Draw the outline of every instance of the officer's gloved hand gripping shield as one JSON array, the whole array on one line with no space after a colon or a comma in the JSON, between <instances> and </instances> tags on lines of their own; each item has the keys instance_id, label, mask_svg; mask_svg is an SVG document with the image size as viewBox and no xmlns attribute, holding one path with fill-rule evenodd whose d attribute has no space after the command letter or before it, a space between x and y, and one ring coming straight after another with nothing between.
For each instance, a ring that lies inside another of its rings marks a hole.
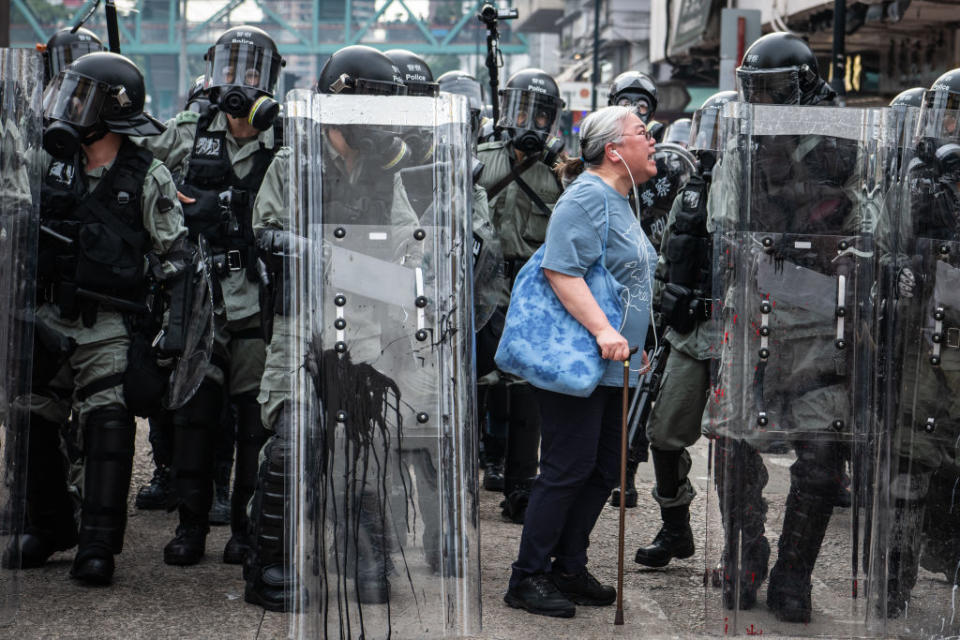
<instances>
[{"instance_id":1,"label":"officer's gloved hand gripping shield","mask_svg":"<svg viewBox=\"0 0 960 640\"><path fill-rule=\"evenodd\" d=\"M28 51L20 49L0 49L0 547L4 550L0 574L0 625L12 622L17 610L17 572L6 567L20 566L17 538L24 526L25 490L29 420L29 398L34 357L33 346L33 325L40 180L39 166L29 161L41 152L42 113L41 94L43 77L39 59Z\"/></svg>"},{"instance_id":2,"label":"officer's gloved hand gripping shield","mask_svg":"<svg viewBox=\"0 0 960 640\"><path fill-rule=\"evenodd\" d=\"M289 231L296 239L286 262L288 320L293 389L290 411L294 455L287 498L293 512L287 545L294 596L291 634L299 638L428 638L478 633L480 608L471 295L470 134L467 106L462 96L439 97L324 95L298 91L289 93L285 107L290 138ZM410 154L402 140L412 132L431 138L432 155L425 160Z\"/></svg>"},{"instance_id":3,"label":"officer's gloved hand gripping shield","mask_svg":"<svg viewBox=\"0 0 960 640\"><path fill-rule=\"evenodd\" d=\"M875 404L877 347L874 339L875 227L890 183L886 158L895 146L888 110L829 108L733 103L726 106L722 156L715 170L708 213L714 237L714 320L719 338L715 384L705 417L705 429L713 439L706 554L712 577L707 586L707 628L714 633L753 633L832 637L864 635L872 593L865 588L881 571L867 553L872 519L883 516L871 510L877 470ZM758 91L785 84L763 80L751 86Z\"/></svg>"}]
</instances>

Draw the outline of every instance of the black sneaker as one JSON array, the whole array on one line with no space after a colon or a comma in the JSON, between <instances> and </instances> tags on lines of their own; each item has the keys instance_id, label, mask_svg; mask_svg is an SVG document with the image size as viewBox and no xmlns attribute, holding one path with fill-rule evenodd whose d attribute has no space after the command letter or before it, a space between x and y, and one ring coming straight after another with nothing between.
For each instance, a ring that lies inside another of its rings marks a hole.
<instances>
[{"instance_id":1,"label":"black sneaker","mask_svg":"<svg viewBox=\"0 0 960 640\"><path fill-rule=\"evenodd\" d=\"M555 617L569 618L574 617L576 609L573 603L559 591L551 577L546 574L535 574L524 579L513 588L509 589L504 597L505 603L514 608L523 609L534 614Z\"/></svg>"},{"instance_id":2,"label":"black sneaker","mask_svg":"<svg viewBox=\"0 0 960 640\"><path fill-rule=\"evenodd\" d=\"M568 599L577 605L592 606L608 606L616 601L616 590L613 586L602 585L585 567L579 574L567 575L557 571L550 574L553 581L559 591Z\"/></svg>"}]
</instances>

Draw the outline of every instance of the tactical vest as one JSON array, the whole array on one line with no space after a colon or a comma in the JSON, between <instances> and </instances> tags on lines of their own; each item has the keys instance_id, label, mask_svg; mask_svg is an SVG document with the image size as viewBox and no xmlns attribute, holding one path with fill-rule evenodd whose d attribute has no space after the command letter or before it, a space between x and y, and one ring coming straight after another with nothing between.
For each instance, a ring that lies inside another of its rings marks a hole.
<instances>
[{"instance_id":1,"label":"tactical vest","mask_svg":"<svg viewBox=\"0 0 960 640\"><path fill-rule=\"evenodd\" d=\"M133 302L142 302L145 294L144 257L150 247L150 238L143 226L142 195L145 178L153 160L153 154L125 139L115 161L92 192L86 193L85 175L78 156L71 161L54 160L48 168L42 187L41 223L43 227L39 243L39 279L43 299L59 304L63 317L77 318L81 307L90 308L90 304L83 304L85 291ZM94 299L87 294L86 301Z\"/></svg>"},{"instance_id":2,"label":"tactical vest","mask_svg":"<svg viewBox=\"0 0 960 640\"><path fill-rule=\"evenodd\" d=\"M211 105L200 117L197 123L195 139L189 160L187 172L180 189L184 194L197 199L196 203L183 205L185 223L193 239L202 234L215 251L226 252L237 250L245 257L254 249L254 238L251 219L254 202L268 167L281 143L280 137L275 129L275 142L272 148L261 147L253 156L253 167L243 179L237 177L227 151L226 131L214 132L207 131L218 112L216 105Z\"/></svg>"},{"instance_id":3,"label":"tactical vest","mask_svg":"<svg viewBox=\"0 0 960 640\"><path fill-rule=\"evenodd\" d=\"M663 252L667 267L667 282L661 296L661 309L668 325L681 333L688 333L697 323L710 318L711 272L711 239L706 227L707 217L707 201L710 179L696 175L691 177L679 194L681 206L670 228L670 235Z\"/></svg>"}]
</instances>

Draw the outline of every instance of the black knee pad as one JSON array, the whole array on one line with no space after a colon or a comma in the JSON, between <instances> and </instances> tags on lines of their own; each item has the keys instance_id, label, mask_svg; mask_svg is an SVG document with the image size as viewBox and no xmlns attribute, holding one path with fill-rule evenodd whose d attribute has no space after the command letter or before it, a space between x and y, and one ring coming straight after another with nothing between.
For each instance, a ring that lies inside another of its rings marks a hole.
<instances>
[{"instance_id":1,"label":"black knee pad","mask_svg":"<svg viewBox=\"0 0 960 640\"><path fill-rule=\"evenodd\" d=\"M832 441L803 440L792 443L798 458L791 467L791 486L801 493L822 497L835 497L843 480L844 466L844 448L840 443Z\"/></svg>"}]
</instances>

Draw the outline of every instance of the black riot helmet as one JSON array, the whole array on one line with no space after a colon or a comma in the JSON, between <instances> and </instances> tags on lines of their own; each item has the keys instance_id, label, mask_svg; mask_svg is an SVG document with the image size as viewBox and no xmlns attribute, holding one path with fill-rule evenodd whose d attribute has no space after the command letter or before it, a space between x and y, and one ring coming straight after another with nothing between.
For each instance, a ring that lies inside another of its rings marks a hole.
<instances>
[{"instance_id":1,"label":"black riot helmet","mask_svg":"<svg viewBox=\"0 0 960 640\"><path fill-rule=\"evenodd\" d=\"M437 79L439 91L466 96L470 115L472 132L475 139L479 136L483 105L483 97L481 85L474 76L462 71L448 71Z\"/></svg>"},{"instance_id":2,"label":"black riot helmet","mask_svg":"<svg viewBox=\"0 0 960 640\"><path fill-rule=\"evenodd\" d=\"M425 60L421 57L407 50L399 49L394 49L383 52L400 71L404 83L407 87L408 95L415 96L425 96L436 97L439 92L438 83L434 81L433 74Z\"/></svg>"},{"instance_id":3,"label":"black riot helmet","mask_svg":"<svg viewBox=\"0 0 960 640\"><path fill-rule=\"evenodd\" d=\"M80 26L75 32L70 28L65 28L58 31L52 36L45 45L37 45L42 48L45 75L44 82L46 86L64 68L83 55L104 50L103 42L91 31Z\"/></svg>"},{"instance_id":4,"label":"black riot helmet","mask_svg":"<svg viewBox=\"0 0 960 640\"><path fill-rule=\"evenodd\" d=\"M279 104L274 97L281 68L285 65L285 61L279 54L274 40L262 29L245 25L227 29L206 52L206 85L211 101L216 102L222 111L237 118L245 118L253 126L262 131L269 129L279 112Z\"/></svg>"},{"instance_id":5,"label":"black riot helmet","mask_svg":"<svg viewBox=\"0 0 960 640\"><path fill-rule=\"evenodd\" d=\"M618 75L610 85L608 97L608 106L633 106L637 114L645 124L649 123L655 115L658 103L658 95L656 85L651 77L643 72L635 71L627 71Z\"/></svg>"},{"instance_id":6,"label":"black riot helmet","mask_svg":"<svg viewBox=\"0 0 960 640\"><path fill-rule=\"evenodd\" d=\"M836 94L819 75L817 60L812 50L805 40L791 33L779 32L767 34L758 39L745 52L741 66L736 70L739 95L742 102L784 105L816 105L835 98Z\"/></svg>"},{"instance_id":7,"label":"black riot helmet","mask_svg":"<svg viewBox=\"0 0 960 640\"><path fill-rule=\"evenodd\" d=\"M208 92L206 85L206 76L202 74L196 78L188 91L184 107L185 110L199 112L203 112L210 103Z\"/></svg>"},{"instance_id":8,"label":"black riot helmet","mask_svg":"<svg viewBox=\"0 0 960 640\"><path fill-rule=\"evenodd\" d=\"M133 62L121 55L108 52L96 52L82 56L60 72L46 89L43 100L45 126L42 145L52 155L59 158L70 158L77 152L81 144L89 144L101 138L108 132L137 136L158 135L165 130L164 125L143 111L146 97L143 74Z\"/></svg>"},{"instance_id":9,"label":"black riot helmet","mask_svg":"<svg viewBox=\"0 0 960 640\"><path fill-rule=\"evenodd\" d=\"M543 150L549 138L556 136L562 111L565 105L560 96L559 87L550 75L539 69L530 68L522 70L512 75L507 82L504 89L500 90L500 117L497 127L510 131L513 147L525 153L537 153Z\"/></svg>"},{"instance_id":10,"label":"black riot helmet","mask_svg":"<svg viewBox=\"0 0 960 640\"><path fill-rule=\"evenodd\" d=\"M737 102L738 92L730 90L716 93L709 97L694 114L691 120L688 149L699 156L704 171L711 171L721 149L721 117L726 105L731 102Z\"/></svg>"},{"instance_id":11,"label":"black riot helmet","mask_svg":"<svg viewBox=\"0 0 960 640\"><path fill-rule=\"evenodd\" d=\"M926 90L924 87L915 87L903 91L894 97L889 104L889 107L914 107L918 108L922 106L923 96Z\"/></svg>"},{"instance_id":12,"label":"black riot helmet","mask_svg":"<svg viewBox=\"0 0 960 640\"><path fill-rule=\"evenodd\" d=\"M319 93L332 94L385 96L407 95L407 88L404 84L399 70L393 62L380 51L365 45L351 45L334 52L321 69L316 88ZM348 145L364 156L376 158L382 170L397 170L411 163L413 153L398 132L370 125L337 125Z\"/></svg>"},{"instance_id":13,"label":"black riot helmet","mask_svg":"<svg viewBox=\"0 0 960 640\"><path fill-rule=\"evenodd\" d=\"M334 94L391 95L407 95L407 90L399 70L394 63L381 52L367 45L351 45L336 51L325 63L320 72L316 88L319 93Z\"/></svg>"},{"instance_id":14,"label":"black riot helmet","mask_svg":"<svg viewBox=\"0 0 960 640\"><path fill-rule=\"evenodd\" d=\"M930 161L943 154L938 151L947 145L960 143L960 68L945 73L936 79L929 90L924 93L918 118L917 133L921 158Z\"/></svg>"}]
</instances>

